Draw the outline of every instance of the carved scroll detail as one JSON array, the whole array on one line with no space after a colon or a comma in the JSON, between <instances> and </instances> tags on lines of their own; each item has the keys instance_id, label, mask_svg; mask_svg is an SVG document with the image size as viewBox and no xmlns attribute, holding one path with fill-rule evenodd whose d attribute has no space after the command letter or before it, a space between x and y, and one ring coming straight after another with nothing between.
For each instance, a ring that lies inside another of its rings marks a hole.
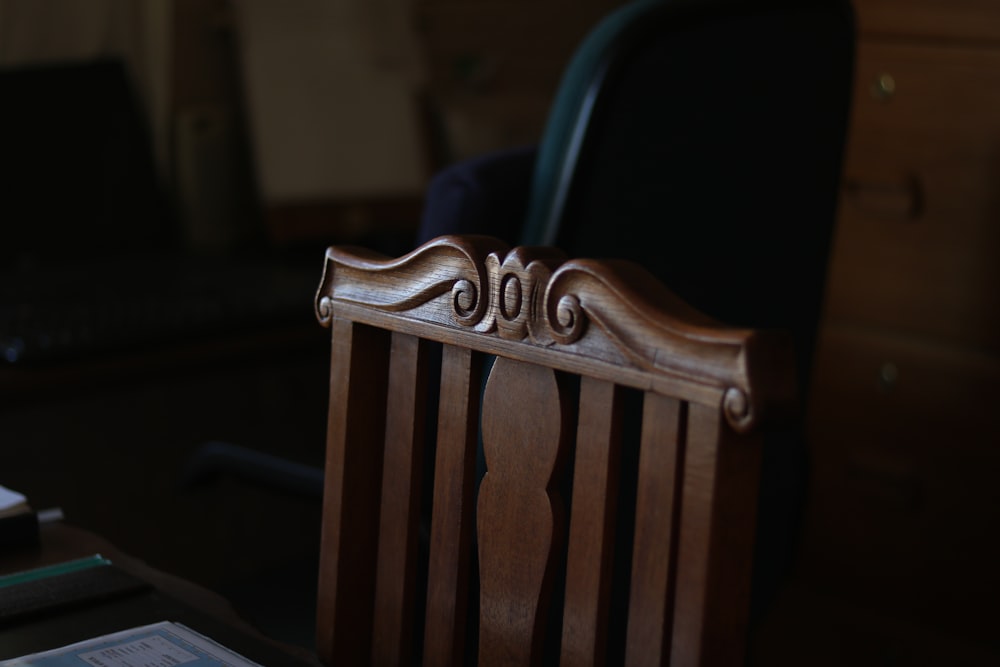
<instances>
[{"instance_id":1,"label":"carved scroll detail","mask_svg":"<svg viewBox=\"0 0 1000 667\"><path fill-rule=\"evenodd\" d=\"M321 323L328 326L338 302L470 330L512 341L526 341L539 346L558 346L581 356L626 364L642 371L676 377L722 389L722 409L730 425L740 433L749 430L757 419L760 405L750 386L750 350L756 334L750 330L724 327L687 305L638 266L631 263L565 259L555 248L509 248L491 237L450 237L441 237L396 260L351 249L330 248L327 253L323 279L316 297L316 314Z\"/></svg>"},{"instance_id":2,"label":"carved scroll detail","mask_svg":"<svg viewBox=\"0 0 1000 667\"><path fill-rule=\"evenodd\" d=\"M755 414L749 398L746 392L736 387L729 387L725 392L722 406L728 423L738 432L744 432L748 430L754 421Z\"/></svg>"},{"instance_id":3,"label":"carved scroll detail","mask_svg":"<svg viewBox=\"0 0 1000 667\"><path fill-rule=\"evenodd\" d=\"M369 306L383 311L399 313L412 311L449 292L452 311L457 324L476 327L488 310L490 290L485 258L492 253L506 252L506 247L502 242L484 237L443 237L424 245L405 256L395 259L355 248L330 247L327 251L322 280L316 296L316 315L321 324L328 326L333 314L334 300Z\"/></svg>"},{"instance_id":4,"label":"carved scroll detail","mask_svg":"<svg viewBox=\"0 0 1000 667\"><path fill-rule=\"evenodd\" d=\"M553 269L564 259L564 255L552 249L536 249L516 248L501 259L499 255L493 254L486 258L486 267L491 287L490 306L483 321L476 326L477 330L491 332L495 330L500 337L509 340L522 340L529 336L535 342L545 344L550 340L544 329L537 326L539 320L538 313L544 291Z\"/></svg>"}]
</instances>

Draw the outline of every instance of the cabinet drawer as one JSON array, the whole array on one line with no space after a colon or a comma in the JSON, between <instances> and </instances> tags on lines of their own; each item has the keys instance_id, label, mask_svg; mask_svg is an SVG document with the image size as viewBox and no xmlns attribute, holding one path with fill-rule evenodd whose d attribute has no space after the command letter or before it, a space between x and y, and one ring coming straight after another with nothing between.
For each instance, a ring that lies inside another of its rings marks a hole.
<instances>
[{"instance_id":1,"label":"cabinet drawer","mask_svg":"<svg viewBox=\"0 0 1000 667\"><path fill-rule=\"evenodd\" d=\"M894 35L910 37L926 37L949 38L964 40L1000 40L1000 4L993 0L855 0L854 4L858 17L859 29L863 35Z\"/></svg>"},{"instance_id":2,"label":"cabinet drawer","mask_svg":"<svg viewBox=\"0 0 1000 667\"><path fill-rule=\"evenodd\" d=\"M810 407L809 434L813 467L807 543L809 555L836 584L925 616L986 609L1000 594L1000 544L994 530L1000 523L1000 486L995 482L1000 465L1000 423L994 410L1000 402L1000 358L844 327L826 327L821 338ZM954 618L934 618L947 625Z\"/></svg>"},{"instance_id":3,"label":"cabinet drawer","mask_svg":"<svg viewBox=\"0 0 1000 667\"><path fill-rule=\"evenodd\" d=\"M846 157L843 192L829 280L828 317L902 329L954 343L969 344L1000 350L1000 261L1000 108L1000 51L865 44L860 48L850 141Z\"/></svg>"}]
</instances>

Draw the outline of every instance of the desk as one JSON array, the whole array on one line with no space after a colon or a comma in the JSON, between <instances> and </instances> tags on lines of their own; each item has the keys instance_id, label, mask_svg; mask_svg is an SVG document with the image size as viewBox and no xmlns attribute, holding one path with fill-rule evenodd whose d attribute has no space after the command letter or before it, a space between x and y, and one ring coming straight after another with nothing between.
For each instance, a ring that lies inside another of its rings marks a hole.
<instances>
[{"instance_id":1,"label":"desk","mask_svg":"<svg viewBox=\"0 0 1000 667\"><path fill-rule=\"evenodd\" d=\"M107 541L92 533L66 524L53 524L42 527L39 546L9 551L0 555L0 575L75 559L98 553L111 560L116 567L150 585L148 589L124 596L29 618L0 628L0 660L65 645L95 636L163 620L178 621L263 665L279 667L314 667L319 664L315 657L299 649L278 644L263 636L241 618L226 600L206 589L150 567L140 560L123 553Z\"/></svg>"}]
</instances>

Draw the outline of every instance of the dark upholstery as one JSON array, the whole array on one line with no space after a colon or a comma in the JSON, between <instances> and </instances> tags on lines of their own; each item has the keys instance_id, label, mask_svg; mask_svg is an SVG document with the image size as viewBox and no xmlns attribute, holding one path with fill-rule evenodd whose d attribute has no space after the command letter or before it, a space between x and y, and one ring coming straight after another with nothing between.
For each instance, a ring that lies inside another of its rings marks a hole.
<instances>
[{"instance_id":1,"label":"dark upholstery","mask_svg":"<svg viewBox=\"0 0 1000 667\"><path fill-rule=\"evenodd\" d=\"M530 179L537 152L535 147L529 146L489 154L457 163L435 175L428 188L421 224L421 242L446 234L483 234L509 238L525 216Z\"/></svg>"}]
</instances>

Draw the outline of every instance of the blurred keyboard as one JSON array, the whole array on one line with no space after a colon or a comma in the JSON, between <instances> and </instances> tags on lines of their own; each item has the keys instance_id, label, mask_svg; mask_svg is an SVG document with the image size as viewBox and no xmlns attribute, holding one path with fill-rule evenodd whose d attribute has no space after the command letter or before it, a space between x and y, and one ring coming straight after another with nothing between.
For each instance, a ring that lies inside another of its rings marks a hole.
<instances>
[{"instance_id":1,"label":"blurred keyboard","mask_svg":"<svg viewBox=\"0 0 1000 667\"><path fill-rule=\"evenodd\" d=\"M229 332L263 329L300 322L306 326L312 319L312 301L319 280L315 265L304 269L269 261L224 261L182 257L158 257L152 258L106 261L99 264L63 264L57 267L21 269L0 273L0 364L30 364L66 361L154 344L184 341Z\"/></svg>"}]
</instances>

